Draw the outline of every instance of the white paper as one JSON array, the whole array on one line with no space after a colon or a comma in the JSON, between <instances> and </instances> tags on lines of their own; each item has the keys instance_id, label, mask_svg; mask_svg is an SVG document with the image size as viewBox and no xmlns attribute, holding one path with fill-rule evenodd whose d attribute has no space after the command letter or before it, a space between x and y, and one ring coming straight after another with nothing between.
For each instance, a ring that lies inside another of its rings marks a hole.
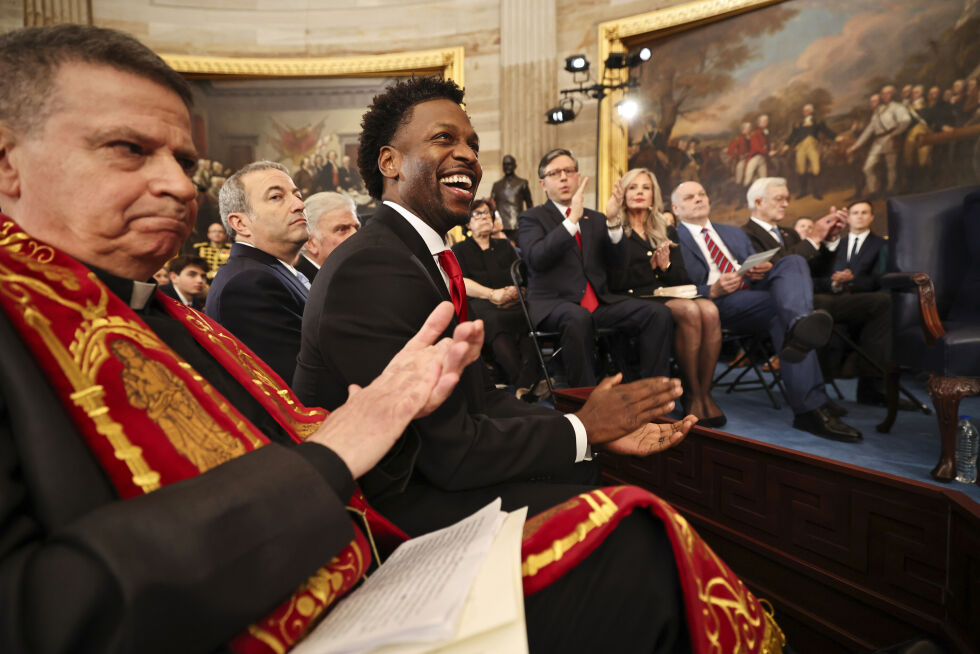
<instances>
[{"instance_id":1,"label":"white paper","mask_svg":"<svg viewBox=\"0 0 980 654\"><path fill-rule=\"evenodd\" d=\"M755 266L770 260L781 248L774 248L772 249L757 253L751 255L742 262L741 267L737 270L738 274L743 276Z\"/></svg>"},{"instance_id":2,"label":"white paper","mask_svg":"<svg viewBox=\"0 0 980 654\"><path fill-rule=\"evenodd\" d=\"M501 502L499 498L475 514L451 526L408 541L399 546L387 561L354 592L342 600L319 626L294 648L295 654L343 654L368 651L388 642L444 642L456 633L464 602L499 530L507 514L500 510Z\"/></svg>"},{"instance_id":3,"label":"white paper","mask_svg":"<svg viewBox=\"0 0 980 654\"><path fill-rule=\"evenodd\" d=\"M528 650L523 601L523 582L521 574L521 546L527 511L525 507L508 515L498 533L463 607L456 634L447 641L429 643L391 644L372 650L370 654L501 654L526 654Z\"/></svg>"}]
</instances>

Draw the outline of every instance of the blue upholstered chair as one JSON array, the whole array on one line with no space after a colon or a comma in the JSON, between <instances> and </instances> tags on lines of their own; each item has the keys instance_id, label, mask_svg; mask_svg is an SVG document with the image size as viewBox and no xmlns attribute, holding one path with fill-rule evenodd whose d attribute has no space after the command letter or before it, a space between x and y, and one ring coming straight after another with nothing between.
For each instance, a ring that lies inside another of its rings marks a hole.
<instances>
[{"instance_id":1,"label":"blue upholstered chair","mask_svg":"<svg viewBox=\"0 0 980 654\"><path fill-rule=\"evenodd\" d=\"M980 187L962 187L916 195L895 197L888 200L889 251L888 272L882 279L883 287L893 290L893 362L888 377L889 412L878 431L887 432L894 421L897 402L897 380L900 367L930 373L927 388L936 410L941 439L941 457L931 475L941 481L950 481L954 476L955 437L959 403L963 396L980 394Z\"/></svg>"}]
</instances>

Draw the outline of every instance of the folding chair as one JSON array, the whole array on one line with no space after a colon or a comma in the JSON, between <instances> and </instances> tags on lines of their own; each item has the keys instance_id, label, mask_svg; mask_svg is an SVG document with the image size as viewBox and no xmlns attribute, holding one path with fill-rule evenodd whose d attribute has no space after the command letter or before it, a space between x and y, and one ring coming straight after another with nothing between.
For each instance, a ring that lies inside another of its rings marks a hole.
<instances>
[{"instance_id":1,"label":"folding chair","mask_svg":"<svg viewBox=\"0 0 980 654\"><path fill-rule=\"evenodd\" d=\"M749 391L761 389L765 391L774 408L778 410L781 406L771 389L778 385L785 399L785 391L779 371L770 366L771 381L766 381L762 367L775 353L768 336L756 334L740 334L722 328L722 341L732 343L742 350L741 354L713 379L712 387L719 386L725 378L739 368L739 364L744 360L747 364L732 381L726 383L726 393ZM753 373L754 379L743 380L750 372Z\"/></svg>"},{"instance_id":2,"label":"folding chair","mask_svg":"<svg viewBox=\"0 0 980 654\"><path fill-rule=\"evenodd\" d=\"M550 392L554 390L548 367L561 352L560 337L560 332L539 330L535 328L530 316L526 296L527 273L524 261L519 258L511 264L510 273L512 282L518 290L518 299L537 355L541 370ZM628 364L620 355L619 348L611 341L622 334L617 330L612 328L597 328L595 332L600 352L610 359L618 369L624 371L624 378L628 376ZM550 355L546 357L542 345L542 341L550 343L551 347ZM540 381L540 377L532 384L532 388Z\"/></svg>"}]
</instances>

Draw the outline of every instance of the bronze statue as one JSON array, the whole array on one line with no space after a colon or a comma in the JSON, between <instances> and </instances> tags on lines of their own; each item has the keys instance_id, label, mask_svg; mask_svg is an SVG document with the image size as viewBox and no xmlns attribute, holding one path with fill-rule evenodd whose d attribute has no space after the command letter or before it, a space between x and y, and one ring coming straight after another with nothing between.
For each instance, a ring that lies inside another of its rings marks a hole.
<instances>
[{"instance_id":1,"label":"bronze statue","mask_svg":"<svg viewBox=\"0 0 980 654\"><path fill-rule=\"evenodd\" d=\"M508 237L516 242L518 226L518 217L524 210L533 207L533 201L527 180L516 176L515 171L517 166L515 158L511 155L505 155L502 161L504 176L493 184L491 194L503 224L503 231Z\"/></svg>"}]
</instances>

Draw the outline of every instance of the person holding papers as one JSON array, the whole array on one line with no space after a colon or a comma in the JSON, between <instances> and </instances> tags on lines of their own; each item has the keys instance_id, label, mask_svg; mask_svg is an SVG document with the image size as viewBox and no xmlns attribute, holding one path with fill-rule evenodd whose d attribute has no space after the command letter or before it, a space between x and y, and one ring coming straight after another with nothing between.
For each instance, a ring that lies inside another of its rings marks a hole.
<instances>
[{"instance_id":1,"label":"person holding papers","mask_svg":"<svg viewBox=\"0 0 980 654\"><path fill-rule=\"evenodd\" d=\"M838 419L828 411L823 379L816 354L810 351L827 343L831 334L834 321L827 312L813 309L812 281L806 261L798 255L785 256L774 264L770 260L748 268L739 265L754 253L749 237L739 228L710 222L710 201L703 187L695 182L684 182L675 189L671 197L673 211L680 223L678 230L680 249L689 275L701 294L715 301L724 327L741 332L768 333L780 355L787 400L795 415L792 426L824 438L852 442L861 441L861 433Z\"/></svg>"},{"instance_id":2,"label":"person holding papers","mask_svg":"<svg viewBox=\"0 0 980 654\"><path fill-rule=\"evenodd\" d=\"M676 228L667 224L663 216L661 190L654 174L646 168L636 168L627 172L616 184L606 207L606 214L611 220L624 224L627 251L625 265L609 271L610 288L613 292L665 301L674 319L674 349L683 374L687 401L686 412L698 416L700 426L716 428L726 424L726 416L710 396L712 376L720 353L721 333L718 310L715 304L705 297L696 298L678 297L669 294L691 284L678 246Z\"/></svg>"}]
</instances>

